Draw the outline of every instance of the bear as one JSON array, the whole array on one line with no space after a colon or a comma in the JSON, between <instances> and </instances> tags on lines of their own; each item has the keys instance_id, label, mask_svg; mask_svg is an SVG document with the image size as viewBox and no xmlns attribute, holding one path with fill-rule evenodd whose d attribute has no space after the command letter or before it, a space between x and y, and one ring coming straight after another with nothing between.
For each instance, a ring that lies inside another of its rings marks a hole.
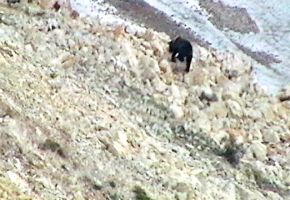
<instances>
[{"instance_id":1,"label":"bear","mask_svg":"<svg viewBox=\"0 0 290 200\"><path fill-rule=\"evenodd\" d=\"M182 38L183 37L178 36L178 37L172 40L168 43L169 45L169 52L172 53L171 60L172 62L176 62L176 57L182 62L184 62L184 59L186 59L186 68L185 70L187 74L189 72L192 59L193 56L192 55L193 52L191 43L187 40Z\"/></svg>"},{"instance_id":2,"label":"bear","mask_svg":"<svg viewBox=\"0 0 290 200\"><path fill-rule=\"evenodd\" d=\"M20 0L7 0L8 5L15 4L16 3L20 3Z\"/></svg>"}]
</instances>

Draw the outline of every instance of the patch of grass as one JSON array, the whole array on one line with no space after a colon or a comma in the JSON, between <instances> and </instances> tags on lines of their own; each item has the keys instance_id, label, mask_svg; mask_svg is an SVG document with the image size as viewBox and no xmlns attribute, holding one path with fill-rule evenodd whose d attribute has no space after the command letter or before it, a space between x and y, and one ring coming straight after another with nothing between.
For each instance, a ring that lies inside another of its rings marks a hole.
<instances>
[{"instance_id":1,"label":"patch of grass","mask_svg":"<svg viewBox=\"0 0 290 200\"><path fill-rule=\"evenodd\" d=\"M153 200L153 199L149 197L144 189L143 189L139 186L135 186L133 190L133 192L134 192L136 196L135 195L136 200Z\"/></svg>"},{"instance_id":2,"label":"patch of grass","mask_svg":"<svg viewBox=\"0 0 290 200\"><path fill-rule=\"evenodd\" d=\"M63 149L60 145L60 144L50 139L46 139L45 142L39 145L39 148L43 150L49 150L53 152L55 152L60 156L64 158L66 157L66 155Z\"/></svg>"}]
</instances>

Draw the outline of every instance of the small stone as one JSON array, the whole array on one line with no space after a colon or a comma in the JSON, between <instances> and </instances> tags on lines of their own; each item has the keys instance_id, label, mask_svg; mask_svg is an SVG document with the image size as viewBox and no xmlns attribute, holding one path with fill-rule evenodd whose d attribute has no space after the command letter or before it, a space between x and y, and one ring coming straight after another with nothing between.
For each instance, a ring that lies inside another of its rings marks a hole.
<instances>
[{"instance_id":1,"label":"small stone","mask_svg":"<svg viewBox=\"0 0 290 200\"><path fill-rule=\"evenodd\" d=\"M160 57L164 54L164 51L162 46L158 40L154 40L151 42L151 46L154 51L154 55Z\"/></svg>"},{"instance_id":2,"label":"small stone","mask_svg":"<svg viewBox=\"0 0 290 200\"><path fill-rule=\"evenodd\" d=\"M267 131L262 131L263 137L263 141L265 142L272 143L276 143L280 142L280 138L277 132L273 131L270 127Z\"/></svg>"},{"instance_id":3,"label":"small stone","mask_svg":"<svg viewBox=\"0 0 290 200\"><path fill-rule=\"evenodd\" d=\"M200 96L199 95L199 99L202 101L205 100L211 102L218 101L217 95L214 93L213 92L211 88L209 87L205 87L207 88L204 88Z\"/></svg>"},{"instance_id":4,"label":"small stone","mask_svg":"<svg viewBox=\"0 0 290 200\"><path fill-rule=\"evenodd\" d=\"M152 84L154 88L157 92L163 92L167 89L167 85L162 81L161 81L159 77L155 77L152 81Z\"/></svg>"},{"instance_id":5,"label":"small stone","mask_svg":"<svg viewBox=\"0 0 290 200\"><path fill-rule=\"evenodd\" d=\"M218 101L220 102L215 102L211 103L209 107L207 109L207 113L213 117L221 118L225 118L227 115L228 114L228 110L224 102L222 101Z\"/></svg>"},{"instance_id":6,"label":"small stone","mask_svg":"<svg viewBox=\"0 0 290 200\"><path fill-rule=\"evenodd\" d=\"M185 77L185 82L191 85L199 85L199 86L208 84L208 73L205 69L201 68L193 68Z\"/></svg>"},{"instance_id":7,"label":"small stone","mask_svg":"<svg viewBox=\"0 0 290 200\"><path fill-rule=\"evenodd\" d=\"M159 65L161 72L165 73L170 72L172 72L171 66L167 59L164 59L160 61Z\"/></svg>"},{"instance_id":8,"label":"small stone","mask_svg":"<svg viewBox=\"0 0 290 200\"><path fill-rule=\"evenodd\" d=\"M113 155L118 156L125 155L126 151L126 150L120 143L113 141L112 143L108 145L109 148L108 149Z\"/></svg>"},{"instance_id":9,"label":"small stone","mask_svg":"<svg viewBox=\"0 0 290 200\"><path fill-rule=\"evenodd\" d=\"M237 117L241 117L243 115L243 111L242 108L238 102L230 99L227 102L226 100L226 105L232 115Z\"/></svg>"},{"instance_id":10,"label":"small stone","mask_svg":"<svg viewBox=\"0 0 290 200\"><path fill-rule=\"evenodd\" d=\"M251 153L253 158L255 158L260 161L265 161L267 158L267 147L263 144L259 142L255 141L256 142L253 142L249 148L249 149Z\"/></svg>"},{"instance_id":11,"label":"small stone","mask_svg":"<svg viewBox=\"0 0 290 200\"><path fill-rule=\"evenodd\" d=\"M173 114L176 119L179 119L183 117L184 115L184 113L183 108L175 103L173 103L169 108Z\"/></svg>"},{"instance_id":12,"label":"small stone","mask_svg":"<svg viewBox=\"0 0 290 200\"><path fill-rule=\"evenodd\" d=\"M187 195L188 197L187 193L183 192L179 192L175 194L175 199L178 200L188 200Z\"/></svg>"},{"instance_id":13,"label":"small stone","mask_svg":"<svg viewBox=\"0 0 290 200\"><path fill-rule=\"evenodd\" d=\"M212 136L212 137L217 144L221 146L222 144L223 146L225 142L228 141L229 137L229 135L226 131L222 130L219 131L211 134Z\"/></svg>"},{"instance_id":14,"label":"small stone","mask_svg":"<svg viewBox=\"0 0 290 200\"><path fill-rule=\"evenodd\" d=\"M203 113L202 112L195 122L196 127L202 131L206 132L207 133L211 131L211 124L210 120L209 120L207 115Z\"/></svg>"}]
</instances>

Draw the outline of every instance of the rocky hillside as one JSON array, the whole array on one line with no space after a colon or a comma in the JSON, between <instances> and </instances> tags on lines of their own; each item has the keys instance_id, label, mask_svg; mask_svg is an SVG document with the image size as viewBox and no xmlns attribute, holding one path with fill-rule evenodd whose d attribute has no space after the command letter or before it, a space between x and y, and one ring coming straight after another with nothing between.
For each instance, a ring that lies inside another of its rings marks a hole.
<instances>
[{"instance_id":1,"label":"rocky hillside","mask_svg":"<svg viewBox=\"0 0 290 200\"><path fill-rule=\"evenodd\" d=\"M269 199L275 200L290 199L290 119L290 104L287 98L290 93L287 89L279 94L279 98L266 96L261 89L251 82L251 63L240 54L227 54L205 49L195 45L194 60L191 72L183 77L180 66L170 62L166 43L171 39L164 33L158 33L149 29L143 32L135 32L126 27L107 27L100 25L98 21L88 18L73 19L69 13L62 11L44 10L33 4L22 3L11 7L0 4L0 144L0 199L113 199L161 200L174 199L180 200L203 199L226 199L230 200Z\"/></svg>"}]
</instances>

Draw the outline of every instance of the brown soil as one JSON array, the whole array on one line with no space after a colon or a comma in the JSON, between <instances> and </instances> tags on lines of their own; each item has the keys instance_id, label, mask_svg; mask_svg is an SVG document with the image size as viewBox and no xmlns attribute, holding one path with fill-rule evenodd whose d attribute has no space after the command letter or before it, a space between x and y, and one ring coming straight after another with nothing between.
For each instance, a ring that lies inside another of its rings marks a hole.
<instances>
[{"instance_id":1,"label":"brown soil","mask_svg":"<svg viewBox=\"0 0 290 200\"><path fill-rule=\"evenodd\" d=\"M234 31L242 33L248 33L252 32L257 33L259 32L259 29L257 25L254 20L250 17L246 9L244 8L232 7L225 5L221 2L220 1L216 2L215 2L211 0L200 0L199 2L200 6L206 10L212 16L208 19L219 29L222 30L225 28L227 28Z\"/></svg>"}]
</instances>

